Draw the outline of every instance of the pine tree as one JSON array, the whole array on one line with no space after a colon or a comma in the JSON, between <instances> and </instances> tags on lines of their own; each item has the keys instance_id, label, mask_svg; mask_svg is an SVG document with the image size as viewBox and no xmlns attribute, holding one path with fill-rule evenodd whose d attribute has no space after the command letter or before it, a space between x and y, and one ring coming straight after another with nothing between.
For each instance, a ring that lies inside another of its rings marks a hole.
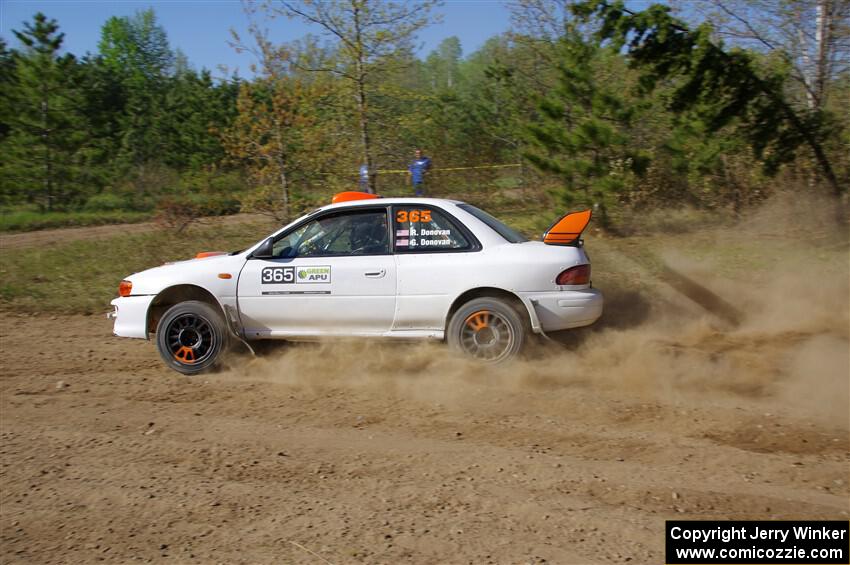
<instances>
[{"instance_id":1,"label":"pine tree","mask_svg":"<svg viewBox=\"0 0 850 565\"><path fill-rule=\"evenodd\" d=\"M154 11L149 9L137 13L132 17L111 17L102 27L99 48L103 63L119 81L124 91L125 105L121 121L120 157L125 165L138 168L160 160L166 149L162 121L165 117L164 100L167 84L174 62L174 54L170 48L165 30L157 23Z\"/></svg>"},{"instance_id":2,"label":"pine tree","mask_svg":"<svg viewBox=\"0 0 850 565\"><path fill-rule=\"evenodd\" d=\"M610 225L609 212L634 176L643 174L648 166L648 157L637 149L630 131L636 116L637 105L626 103L621 94L622 83L618 81L602 81L597 75L598 69L614 66L617 53L583 41L575 34L570 34L560 41L559 81L554 93L540 103L541 120L528 128L535 148L524 154L539 170L556 174L564 181L564 188L559 194L563 202L569 206L577 204L592 205L600 212L603 225Z\"/></svg>"},{"instance_id":3,"label":"pine tree","mask_svg":"<svg viewBox=\"0 0 850 565\"><path fill-rule=\"evenodd\" d=\"M81 113L82 98L72 82L77 63L73 55L60 55L64 34L58 32L58 23L38 12L31 23L25 23L23 31L13 31L23 48L17 58L13 85L9 93L12 111L8 117L9 134L3 142L4 157L0 174L3 185L2 190L8 199L34 202L43 210L48 211L74 203L80 199L86 187L79 182L84 162L84 145L87 137L85 119Z\"/></svg>"},{"instance_id":4,"label":"pine tree","mask_svg":"<svg viewBox=\"0 0 850 565\"><path fill-rule=\"evenodd\" d=\"M169 81L163 102L164 113L160 122L165 150L162 158L167 165L182 170L190 169L195 170L215 164L224 158L225 154L219 139L215 132L227 129L235 115L238 84L224 83L218 85L214 84L210 72L205 69L199 73L187 69L180 72Z\"/></svg>"},{"instance_id":5,"label":"pine tree","mask_svg":"<svg viewBox=\"0 0 850 565\"><path fill-rule=\"evenodd\" d=\"M10 115L13 112L10 95L10 91L14 88L15 80L15 53L7 48L6 42L0 37L0 143L8 135L10 127L9 123Z\"/></svg>"},{"instance_id":6,"label":"pine tree","mask_svg":"<svg viewBox=\"0 0 850 565\"><path fill-rule=\"evenodd\" d=\"M714 40L712 26L704 24L692 31L681 21L671 16L669 7L655 3L642 12L629 11L621 0L586 0L574 6L575 12L584 19L597 18L601 24L596 37L603 42L609 42L616 49L626 48L632 66L642 71L642 85L648 91L663 83L677 82L671 94L669 109L676 113L699 111L710 132L717 132L732 124L738 125L737 133L750 144L757 158L761 159L768 174L774 174L780 166L793 160L803 146L809 149L821 173L837 195L845 189L839 182L825 148L826 143L835 133L834 121L828 113L818 108L807 110L795 108L786 98L787 71L781 68L765 70L760 68L753 53L740 50L726 50L723 45Z\"/></svg>"}]
</instances>

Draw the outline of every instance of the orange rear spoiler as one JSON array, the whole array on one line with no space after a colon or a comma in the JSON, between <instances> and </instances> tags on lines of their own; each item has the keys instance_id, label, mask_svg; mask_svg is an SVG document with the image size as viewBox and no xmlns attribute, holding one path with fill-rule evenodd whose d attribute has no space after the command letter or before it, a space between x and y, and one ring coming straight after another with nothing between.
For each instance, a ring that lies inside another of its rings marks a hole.
<instances>
[{"instance_id":1,"label":"orange rear spoiler","mask_svg":"<svg viewBox=\"0 0 850 565\"><path fill-rule=\"evenodd\" d=\"M569 213L563 216L552 225L543 235L543 242L552 245L562 245L566 246L573 245L577 242L591 219L592 211L589 209L584 211Z\"/></svg>"}]
</instances>

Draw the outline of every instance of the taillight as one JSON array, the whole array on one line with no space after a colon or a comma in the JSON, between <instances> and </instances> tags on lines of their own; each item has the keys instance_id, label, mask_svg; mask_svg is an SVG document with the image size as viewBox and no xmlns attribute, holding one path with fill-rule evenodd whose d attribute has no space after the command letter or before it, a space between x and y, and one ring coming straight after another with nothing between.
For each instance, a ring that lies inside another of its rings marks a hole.
<instances>
[{"instance_id":1,"label":"taillight","mask_svg":"<svg viewBox=\"0 0 850 565\"><path fill-rule=\"evenodd\" d=\"M556 285L582 285L589 284L591 275L591 268L590 264L585 264L581 265L578 265L565 270L558 275L556 279Z\"/></svg>"},{"instance_id":2,"label":"taillight","mask_svg":"<svg viewBox=\"0 0 850 565\"><path fill-rule=\"evenodd\" d=\"M132 290L132 282L126 280L122 280L119 285L118 294L122 297L126 297L130 295Z\"/></svg>"}]
</instances>

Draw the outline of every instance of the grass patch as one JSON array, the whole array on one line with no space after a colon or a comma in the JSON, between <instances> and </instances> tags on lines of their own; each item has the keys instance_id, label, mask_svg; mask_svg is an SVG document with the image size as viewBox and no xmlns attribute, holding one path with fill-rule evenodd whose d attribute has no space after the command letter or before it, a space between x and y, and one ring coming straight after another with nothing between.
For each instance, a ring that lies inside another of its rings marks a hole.
<instances>
[{"instance_id":1,"label":"grass patch","mask_svg":"<svg viewBox=\"0 0 850 565\"><path fill-rule=\"evenodd\" d=\"M258 241L274 230L274 226L265 220L217 226L192 226L183 234L165 231L123 235L95 241L78 241L24 249L0 250L0 309L22 312L71 313L101 313L108 310L110 301L116 296L118 282L127 275L171 261L189 259L196 251L241 249ZM765 239L736 233L736 229L722 230L696 229L689 233L669 233L660 228L656 233L627 237L614 237L592 231L585 236L594 267L594 282L605 291L622 290L637 291L651 288L657 281L665 251L675 251L695 263L706 266L717 277L736 281L761 282L781 265L818 265L827 272L843 273L847 270L846 246L817 246L798 238ZM517 208L492 209L496 217L536 241L560 212L550 210Z\"/></svg>"},{"instance_id":2,"label":"grass patch","mask_svg":"<svg viewBox=\"0 0 850 565\"><path fill-rule=\"evenodd\" d=\"M211 250L238 250L255 243L274 230L274 225L261 221L233 225L217 226L192 226L183 234L162 230L149 233L123 235L105 239L72 242L40 247L0 251L0 309L28 312L93 314L108 311L110 302L117 294L118 283L126 276L171 261L189 259L196 251ZM515 210L495 212L503 221L536 240L554 218L541 211Z\"/></svg>"},{"instance_id":3,"label":"grass patch","mask_svg":"<svg viewBox=\"0 0 850 565\"><path fill-rule=\"evenodd\" d=\"M152 218L152 212L115 211L105 212L55 212L43 213L31 211L16 211L0 213L0 232L25 232L57 228L91 226L101 225L144 222Z\"/></svg>"},{"instance_id":4,"label":"grass patch","mask_svg":"<svg viewBox=\"0 0 850 565\"><path fill-rule=\"evenodd\" d=\"M196 251L211 250L238 250L258 241L273 230L266 222L213 227L203 226L189 228L187 232L180 235L166 231L127 235L96 241L79 241L58 245L12 250L0 250L0 308L23 312L78 313L88 314L106 312L109 308L109 303L117 294L117 286L121 279L131 274L171 261L189 259Z\"/></svg>"},{"instance_id":5,"label":"grass patch","mask_svg":"<svg viewBox=\"0 0 850 565\"><path fill-rule=\"evenodd\" d=\"M162 230L148 233L130 234L92 241L75 241L51 246L11 250L0 250L0 308L24 312L69 313L100 313L108 310L110 301L116 296L119 281L130 274L168 262L190 258L195 252L205 250L236 250L255 243L275 228L261 221L234 225L216 226L193 226L182 234ZM513 208L493 211L499 218L535 241L558 215L550 210ZM609 264L596 272L611 274ZM593 255L604 265L603 252Z\"/></svg>"},{"instance_id":6,"label":"grass patch","mask_svg":"<svg viewBox=\"0 0 850 565\"><path fill-rule=\"evenodd\" d=\"M525 236L530 240L537 240L541 239L543 234L563 213L554 212L549 210L502 209L504 210L495 210L491 213L507 225Z\"/></svg>"}]
</instances>

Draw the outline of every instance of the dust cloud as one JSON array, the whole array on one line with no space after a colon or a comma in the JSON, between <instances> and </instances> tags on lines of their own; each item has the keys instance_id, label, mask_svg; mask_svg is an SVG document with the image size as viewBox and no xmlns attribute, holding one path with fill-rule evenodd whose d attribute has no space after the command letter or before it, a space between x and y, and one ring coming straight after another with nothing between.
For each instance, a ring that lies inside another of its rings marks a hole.
<instances>
[{"instance_id":1,"label":"dust cloud","mask_svg":"<svg viewBox=\"0 0 850 565\"><path fill-rule=\"evenodd\" d=\"M606 313L596 325L534 342L522 360L498 366L483 365L457 356L444 345L432 343L379 343L375 341L344 341L283 345L246 363L242 358L223 375L227 378L268 381L319 390L326 387L374 388L377 394L392 394L457 405L470 401L482 387L498 390L579 388L604 394L650 401L657 399L684 405L754 405L766 411L780 411L790 417L813 420L842 429L849 429L850 399L850 294L846 228L836 224L832 206L809 199L805 205L786 195L735 224L691 234L648 238L646 243L665 266L701 285L741 315L734 325L681 294L648 266L644 273L650 282L639 289L605 284L605 273L595 272L596 283L606 295ZM594 256L607 254L611 243L589 242Z\"/></svg>"}]
</instances>

